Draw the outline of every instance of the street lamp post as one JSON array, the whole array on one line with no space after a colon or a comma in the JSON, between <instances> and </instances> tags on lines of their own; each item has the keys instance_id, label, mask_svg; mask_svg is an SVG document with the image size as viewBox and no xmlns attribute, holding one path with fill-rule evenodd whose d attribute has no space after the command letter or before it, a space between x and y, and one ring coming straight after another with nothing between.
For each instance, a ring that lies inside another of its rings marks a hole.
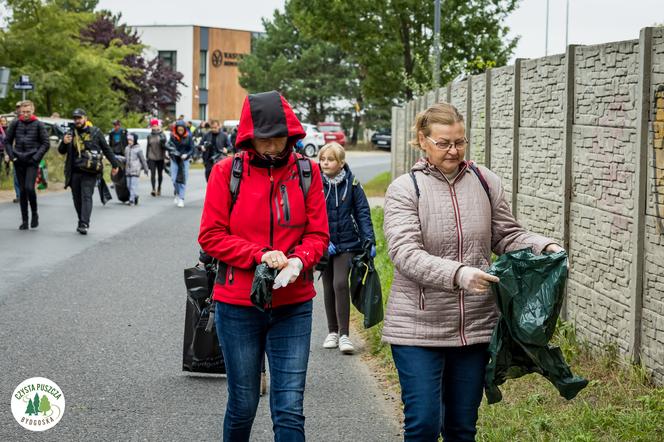
<instances>
[{"instance_id":1,"label":"street lamp post","mask_svg":"<svg viewBox=\"0 0 664 442\"><path fill-rule=\"evenodd\" d=\"M548 54L548 46L549 26L549 0L547 0L546 3L546 15L545 36L545 56L549 55Z\"/></svg>"},{"instance_id":2,"label":"street lamp post","mask_svg":"<svg viewBox=\"0 0 664 442\"><path fill-rule=\"evenodd\" d=\"M435 0L434 3L435 10L434 17L434 55L433 78L433 84L435 88L438 88L440 80L440 13L440 0Z\"/></svg>"},{"instance_id":3,"label":"street lamp post","mask_svg":"<svg viewBox=\"0 0 664 442\"><path fill-rule=\"evenodd\" d=\"M566 24L565 43L565 47L569 46L568 45L568 40L569 20L569 13L570 1L568 0L566 2Z\"/></svg>"}]
</instances>

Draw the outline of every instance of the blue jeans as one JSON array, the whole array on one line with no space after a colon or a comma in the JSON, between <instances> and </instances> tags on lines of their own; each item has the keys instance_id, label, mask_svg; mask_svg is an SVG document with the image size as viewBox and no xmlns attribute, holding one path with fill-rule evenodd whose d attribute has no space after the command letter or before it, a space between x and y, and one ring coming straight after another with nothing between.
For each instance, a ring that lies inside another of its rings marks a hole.
<instances>
[{"instance_id":1,"label":"blue jeans","mask_svg":"<svg viewBox=\"0 0 664 442\"><path fill-rule=\"evenodd\" d=\"M179 169L179 163L173 159L170 164L171 177L176 194L180 199L184 200L185 197L186 183L188 180L188 176L190 164L189 160L182 161L183 166L184 170L184 179L185 183L178 183L176 182Z\"/></svg>"},{"instance_id":2,"label":"blue jeans","mask_svg":"<svg viewBox=\"0 0 664 442\"><path fill-rule=\"evenodd\" d=\"M218 302L215 311L215 322L226 365L227 375L228 398L223 428L223 440L230 442L249 441L252 426L259 401L262 355L267 354L270 373L270 405L275 441L305 441L304 426L303 402L310 345L312 314L312 300L307 302L279 307L262 312L254 307L237 306Z\"/></svg>"},{"instance_id":3,"label":"blue jeans","mask_svg":"<svg viewBox=\"0 0 664 442\"><path fill-rule=\"evenodd\" d=\"M137 197L139 181L139 177L137 176L127 176L126 178L127 186L129 190L130 195L129 200L131 202L135 202Z\"/></svg>"},{"instance_id":4,"label":"blue jeans","mask_svg":"<svg viewBox=\"0 0 664 442\"><path fill-rule=\"evenodd\" d=\"M483 391L485 368L488 361L487 344L478 344L464 347L424 347L392 345L392 352L401 385L405 419L404 441L436 442L441 433L445 442L474 441L476 433L476 424Z\"/></svg>"}]
</instances>

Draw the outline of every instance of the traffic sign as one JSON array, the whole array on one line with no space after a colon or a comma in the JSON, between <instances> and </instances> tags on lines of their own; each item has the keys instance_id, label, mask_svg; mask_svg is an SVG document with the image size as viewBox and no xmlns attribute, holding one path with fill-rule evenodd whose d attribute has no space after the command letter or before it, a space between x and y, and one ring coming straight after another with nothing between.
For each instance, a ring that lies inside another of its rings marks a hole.
<instances>
[{"instance_id":1,"label":"traffic sign","mask_svg":"<svg viewBox=\"0 0 664 442\"><path fill-rule=\"evenodd\" d=\"M34 90L34 84L30 83L15 83L13 87L16 90Z\"/></svg>"}]
</instances>

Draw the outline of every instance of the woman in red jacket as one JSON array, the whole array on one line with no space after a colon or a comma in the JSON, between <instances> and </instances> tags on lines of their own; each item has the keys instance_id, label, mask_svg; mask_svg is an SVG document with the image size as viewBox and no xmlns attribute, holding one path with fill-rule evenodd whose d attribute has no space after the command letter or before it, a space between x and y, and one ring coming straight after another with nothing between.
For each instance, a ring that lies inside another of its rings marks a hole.
<instances>
[{"instance_id":1,"label":"woman in red jacket","mask_svg":"<svg viewBox=\"0 0 664 442\"><path fill-rule=\"evenodd\" d=\"M262 354L267 354L270 371L270 401L275 440L304 441L303 398L311 336L312 298L316 295L313 283L313 269L329 242L328 224L319 168L311 166L311 184L306 197L300 185L300 176L293 145L306 134L287 102L277 91L248 95L243 105L236 144L243 159L239 190L233 204L230 187L233 158L228 158L214 165L209 179L200 227L199 242L205 252L221 262L214 290L216 325L226 364L228 381L228 398L224 423L224 441L248 441L259 399ZM250 294L255 268L260 262L280 270L275 280L272 303L263 312L251 305Z\"/></svg>"}]
</instances>

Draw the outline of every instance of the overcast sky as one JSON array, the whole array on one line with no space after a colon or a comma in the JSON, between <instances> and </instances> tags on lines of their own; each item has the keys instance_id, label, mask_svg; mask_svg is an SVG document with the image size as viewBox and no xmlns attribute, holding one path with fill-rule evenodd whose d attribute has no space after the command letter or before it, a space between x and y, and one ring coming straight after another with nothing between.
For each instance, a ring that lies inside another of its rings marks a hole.
<instances>
[{"instance_id":1,"label":"overcast sky","mask_svg":"<svg viewBox=\"0 0 664 442\"><path fill-rule=\"evenodd\" d=\"M133 25L146 24L190 24L257 31L262 31L261 17L271 17L274 10L283 6L284 0L188 0L160 0L155 8L152 2L143 2L135 0L100 0L99 7L122 13L126 22ZM592 44L638 38L640 28L664 22L664 0L570 0L569 43ZM514 57L533 58L544 56L545 46L546 0L522 0L518 9L506 20L512 35L520 35L521 39L515 52ZM550 6L549 33L549 54L565 52L565 12L567 0L549 0ZM430 3L433 8L434 0L423 0L422 4Z\"/></svg>"}]
</instances>

